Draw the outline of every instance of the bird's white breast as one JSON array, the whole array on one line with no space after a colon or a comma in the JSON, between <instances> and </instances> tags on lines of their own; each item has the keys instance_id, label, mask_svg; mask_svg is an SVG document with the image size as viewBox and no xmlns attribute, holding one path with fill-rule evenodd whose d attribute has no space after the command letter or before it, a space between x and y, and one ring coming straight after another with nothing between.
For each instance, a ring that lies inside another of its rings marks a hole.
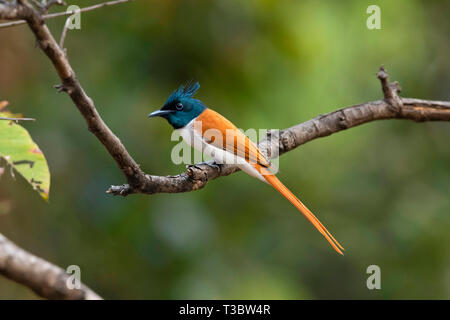
<instances>
[{"instance_id":1,"label":"bird's white breast","mask_svg":"<svg viewBox=\"0 0 450 320\"><path fill-rule=\"evenodd\" d=\"M177 130L185 142L212 159L217 163L222 164L226 164L235 165L248 174L257 178L263 181L263 182L267 182L261 174L250 164L242 157L240 157L226 150L224 150L206 142L202 134L194 129L194 123L196 120L195 118L184 127Z\"/></svg>"}]
</instances>

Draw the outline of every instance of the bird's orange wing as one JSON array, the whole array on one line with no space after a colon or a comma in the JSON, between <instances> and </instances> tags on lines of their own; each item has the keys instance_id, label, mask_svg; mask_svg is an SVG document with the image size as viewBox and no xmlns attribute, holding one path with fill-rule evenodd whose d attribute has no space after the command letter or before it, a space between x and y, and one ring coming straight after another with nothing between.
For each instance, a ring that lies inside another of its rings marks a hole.
<instances>
[{"instance_id":1,"label":"bird's orange wing","mask_svg":"<svg viewBox=\"0 0 450 320\"><path fill-rule=\"evenodd\" d=\"M194 130L202 135L204 141L216 147L227 151L239 157L243 158L247 161L254 164L258 164L264 167L270 167L270 162L262 154L256 145L246 136L232 123L220 114L210 109L205 109L197 118L194 124Z\"/></svg>"}]
</instances>

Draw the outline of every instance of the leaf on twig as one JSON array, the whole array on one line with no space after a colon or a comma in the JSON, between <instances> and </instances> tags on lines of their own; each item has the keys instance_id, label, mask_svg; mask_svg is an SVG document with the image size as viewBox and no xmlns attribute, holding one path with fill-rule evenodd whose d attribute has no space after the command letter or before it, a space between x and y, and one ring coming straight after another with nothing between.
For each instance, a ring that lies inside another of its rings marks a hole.
<instances>
[{"instance_id":1,"label":"leaf on twig","mask_svg":"<svg viewBox=\"0 0 450 320\"><path fill-rule=\"evenodd\" d=\"M0 158L4 158L10 166L27 180L36 191L46 200L48 201L50 185L50 174L46 159L36 143L32 139L27 130L15 122L7 120L8 121L0 121ZM9 118L20 118L23 116L5 111L0 111L0 117ZM0 101L0 110L8 104L3 101Z\"/></svg>"}]
</instances>

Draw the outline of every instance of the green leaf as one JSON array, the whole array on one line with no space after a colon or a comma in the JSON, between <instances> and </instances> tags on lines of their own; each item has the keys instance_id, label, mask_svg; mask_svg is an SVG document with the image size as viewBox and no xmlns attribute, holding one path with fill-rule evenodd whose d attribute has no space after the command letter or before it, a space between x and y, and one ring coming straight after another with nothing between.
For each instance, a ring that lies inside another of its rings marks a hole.
<instances>
[{"instance_id":1,"label":"green leaf","mask_svg":"<svg viewBox=\"0 0 450 320\"><path fill-rule=\"evenodd\" d=\"M40 195L48 201L50 185L50 174L46 159L36 143L32 139L27 130L14 121L4 120L0 120L0 157L6 160L19 174L23 176ZM23 116L4 111L0 113L0 118L20 118Z\"/></svg>"}]
</instances>

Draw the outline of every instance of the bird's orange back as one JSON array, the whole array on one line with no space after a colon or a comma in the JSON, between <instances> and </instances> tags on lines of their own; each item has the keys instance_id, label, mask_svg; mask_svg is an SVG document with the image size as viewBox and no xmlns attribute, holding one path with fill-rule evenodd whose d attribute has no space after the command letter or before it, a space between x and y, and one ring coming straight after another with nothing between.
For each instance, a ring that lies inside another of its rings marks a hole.
<instances>
[{"instance_id":1,"label":"bird's orange back","mask_svg":"<svg viewBox=\"0 0 450 320\"><path fill-rule=\"evenodd\" d=\"M258 164L264 167L270 167L270 162L262 154L256 145L246 136L230 121L218 113L208 108L207 108L197 117L193 128L198 132L211 144L218 148L225 150L245 159L252 163Z\"/></svg>"}]
</instances>

